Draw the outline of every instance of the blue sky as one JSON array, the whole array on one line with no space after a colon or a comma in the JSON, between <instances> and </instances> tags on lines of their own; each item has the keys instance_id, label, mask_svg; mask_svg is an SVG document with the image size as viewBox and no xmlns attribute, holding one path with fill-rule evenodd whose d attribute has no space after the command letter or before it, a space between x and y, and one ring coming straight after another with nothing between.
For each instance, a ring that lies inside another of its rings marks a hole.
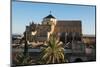
<instances>
[{"instance_id":1,"label":"blue sky","mask_svg":"<svg viewBox=\"0 0 100 67\"><path fill-rule=\"evenodd\" d=\"M50 12L51 11L53 16L55 16L57 20L81 20L82 22L82 30L83 34L95 34L95 6L82 6L78 5L58 4L51 4L41 3L25 2L18 2L14 1L13 3L12 1L12 33L20 33L22 34L25 30L25 26L28 25L29 25L29 23L33 21L35 23L41 23L41 22L45 16L47 16Z\"/></svg>"}]
</instances>

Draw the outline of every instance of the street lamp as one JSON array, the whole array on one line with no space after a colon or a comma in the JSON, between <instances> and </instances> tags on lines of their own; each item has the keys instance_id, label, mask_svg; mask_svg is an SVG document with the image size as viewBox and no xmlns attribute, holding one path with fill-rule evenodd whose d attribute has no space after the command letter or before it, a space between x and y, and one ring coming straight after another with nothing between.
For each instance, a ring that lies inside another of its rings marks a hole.
<instances>
[{"instance_id":1,"label":"street lamp","mask_svg":"<svg viewBox=\"0 0 100 67\"><path fill-rule=\"evenodd\" d=\"M66 42L67 38L67 31L65 34L65 45L67 41Z\"/></svg>"},{"instance_id":2,"label":"street lamp","mask_svg":"<svg viewBox=\"0 0 100 67\"><path fill-rule=\"evenodd\" d=\"M74 40L75 34L73 31L72 38L72 44L74 44Z\"/></svg>"},{"instance_id":3,"label":"street lamp","mask_svg":"<svg viewBox=\"0 0 100 67\"><path fill-rule=\"evenodd\" d=\"M75 33L73 33L72 36L73 39L72 39L74 42L75 34Z\"/></svg>"},{"instance_id":4,"label":"street lamp","mask_svg":"<svg viewBox=\"0 0 100 67\"><path fill-rule=\"evenodd\" d=\"M28 48L27 41L27 34L26 31L24 35L25 37L25 41L24 52L24 56L26 56L28 52Z\"/></svg>"}]
</instances>

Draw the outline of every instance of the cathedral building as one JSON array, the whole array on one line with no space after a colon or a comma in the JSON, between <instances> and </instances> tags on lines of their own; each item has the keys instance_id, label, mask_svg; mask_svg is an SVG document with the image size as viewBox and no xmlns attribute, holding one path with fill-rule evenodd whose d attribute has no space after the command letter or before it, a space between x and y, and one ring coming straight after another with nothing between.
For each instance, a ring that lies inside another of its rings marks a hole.
<instances>
[{"instance_id":1,"label":"cathedral building","mask_svg":"<svg viewBox=\"0 0 100 67\"><path fill-rule=\"evenodd\" d=\"M81 41L82 31L82 25L80 20L58 20L51 14L47 15L49 16L44 17L42 22L40 23L42 24L36 24L33 22L29 24L31 25L27 26L26 25L26 30L25 31L26 35L25 35L27 40L31 42L35 41L44 42L49 40L50 35L54 33L55 34L60 38L63 37L67 36L70 37L70 36L74 37L72 36L76 37L75 36L79 38Z\"/></svg>"}]
</instances>

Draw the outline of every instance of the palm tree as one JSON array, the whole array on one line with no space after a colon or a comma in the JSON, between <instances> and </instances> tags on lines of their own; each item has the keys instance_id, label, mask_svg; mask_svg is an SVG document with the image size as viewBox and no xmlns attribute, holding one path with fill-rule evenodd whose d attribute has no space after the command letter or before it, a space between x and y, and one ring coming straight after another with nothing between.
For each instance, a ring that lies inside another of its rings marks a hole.
<instances>
[{"instance_id":1,"label":"palm tree","mask_svg":"<svg viewBox=\"0 0 100 67\"><path fill-rule=\"evenodd\" d=\"M61 63L65 62L64 55L64 49L61 44L62 44L62 43L58 41L56 36L55 35L51 35L48 43L48 47L47 48L43 48L43 51L42 49L40 60L41 60L40 63L43 64L56 63Z\"/></svg>"},{"instance_id":2,"label":"palm tree","mask_svg":"<svg viewBox=\"0 0 100 67\"><path fill-rule=\"evenodd\" d=\"M32 57L29 56L28 49L28 45L26 37L26 32L24 35L25 39L23 40L25 40L24 51L25 52L20 52L16 54L15 61L16 65L27 65L32 64L33 60L32 61Z\"/></svg>"},{"instance_id":3,"label":"palm tree","mask_svg":"<svg viewBox=\"0 0 100 67\"><path fill-rule=\"evenodd\" d=\"M25 44L24 48L24 52L17 52L15 57L14 60L14 64L17 65L24 65L35 64L32 62L34 62L32 57L30 55L29 57L28 50L28 46L25 46L28 44Z\"/></svg>"},{"instance_id":4,"label":"palm tree","mask_svg":"<svg viewBox=\"0 0 100 67\"><path fill-rule=\"evenodd\" d=\"M24 54L20 52L21 53L17 53L15 58L14 61L15 61L15 65L28 65L33 63L33 61L31 57L29 56L25 57Z\"/></svg>"}]
</instances>

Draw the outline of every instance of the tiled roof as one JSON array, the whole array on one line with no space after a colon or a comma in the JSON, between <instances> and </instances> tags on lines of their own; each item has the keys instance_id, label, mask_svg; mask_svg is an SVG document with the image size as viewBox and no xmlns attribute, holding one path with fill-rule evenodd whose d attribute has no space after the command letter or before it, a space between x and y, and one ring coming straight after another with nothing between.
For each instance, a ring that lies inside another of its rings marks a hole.
<instances>
[{"instance_id":1,"label":"tiled roof","mask_svg":"<svg viewBox=\"0 0 100 67\"><path fill-rule=\"evenodd\" d=\"M49 15L44 18L56 18L50 14Z\"/></svg>"}]
</instances>

